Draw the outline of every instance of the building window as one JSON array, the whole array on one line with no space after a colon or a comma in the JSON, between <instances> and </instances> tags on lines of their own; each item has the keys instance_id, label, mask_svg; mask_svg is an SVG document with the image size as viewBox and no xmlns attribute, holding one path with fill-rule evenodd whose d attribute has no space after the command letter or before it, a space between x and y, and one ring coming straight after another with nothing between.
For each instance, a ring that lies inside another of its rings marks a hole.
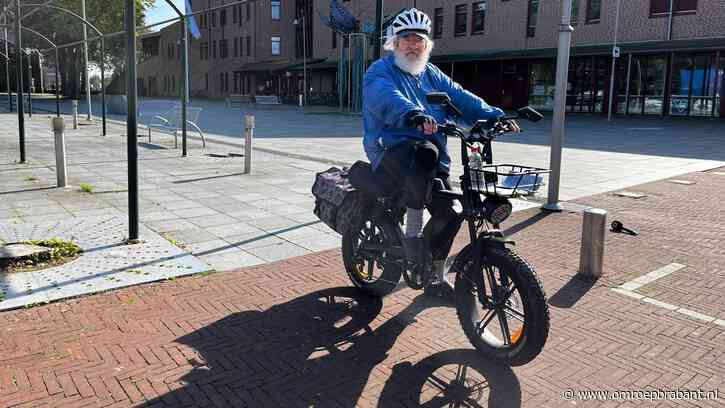
<instances>
[{"instance_id":1,"label":"building window","mask_svg":"<svg viewBox=\"0 0 725 408\"><path fill-rule=\"evenodd\" d=\"M212 15L211 24L212 27L216 27L216 11L212 11Z\"/></svg>"},{"instance_id":2,"label":"building window","mask_svg":"<svg viewBox=\"0 0 725 408\"><path fill-rule=\"evenodd\" d=\"M443 8L436 8L434 11L433 34L433 38L437 39L442 38L443 30L443 20L444 22Z\"/></svg>"},{"instance_id":3,"label":"building window","mask_svg":"<svg viewBox=\"0 0 725 408\"><path fill-rule=\"evenodd\" d=\"M336 49L337 47L337 32L333 31L332 32L332 49Z\"/></svg>"},{"instance_id":4,"label":"building window","mask_svg":"<svg viewBox=\"0 0 725 408\"><path fill-rule=\"evenodd\" d=\"M597 23L600 21L601 11L601 0L588 0L587 12L586 21L588 23Z\"/></svg>"},{"instance_id":5,"label":"building window","mask_svg":"<svg viewBox=\"0 0 725 408\"><path fill-rule=\"evenodd\" d=\"M459 5L455 7L455 33L454 31L455 36L461 36L466 35L467 31L467 5Z\"/></svg>"},{"instance_id":6,"label":"building window","mask_svg":"<svg viewBox=\"0 0 725 408\"><path fill-rule=\"evenodd\" d=\"M215 59L216 59L217 55L217 51L216 53L217 47L217 43L218 42L214 41L212 43L212 58Z\"/></svg>"},{"instance_id":7,"label":"building window","mask_svg":"<svg viewBox=\"0 0 725 408\"><path fill-rule=\"evenodd\" d=\"M570 23L573 27L574 26L578 24L579 6L579 0L572 0L572 6Z\"/></svg>"},{"instance_id":8,"label":"building window","mask_svg":"<svg viewBox=\"0 0 725 408\"><path fill-rule=\"evenodd\" d=\"M205 82L205 90L208 91L209 89L208 73L206 73L204 74Z\"/></svg>"},{"instance_id":9,"label":"building window","mask_svg":"<svg viewBox=\"0 0 725 408\"><path fill-rule=\"evenodd\" d=\"M228 41L227 39L223 39L219 41L220 51L219 49L220 58L227 58L228 56Z\"/></svg>"},{"instance_id":10,"label":"building window","mask_svg":"<svg viewBox=\"0 0 725 408\"><path fill-rule=\"evenodd\" d=\"M473 4L472 10L472 23L471 34L483 34L484 30L485 21L486 5L486 1L481 1Z\"/></svg>"},{"instance_id":11,"label":"building window","mask_svg":"<svg viewBox=\"0 0 725 408\"><path fill-rule=\"evenodd\" d=\"M529 0L528 14L527 23L527 30L526 37L534 37L535 35L536 28L538 16L539 6L539 0Z\"/></svg>"},{"instance_id":12,"label":"building window","mask_svg":"<svg viewBox=\"0 0 725 408\"><path fill-rule=\"evenodd\" d=\"M251 38L252 37L248 36L246 38L246 46L247 56L251 56Z\"/></svg>"},{"instance_id":13,"label":"building window","mask_svg":"<svg viewBox=\"0 0 725 408\"><path fill-rule=\"evenodd\" d=\"M226 25L227 11L226 9L222 9L221 11L220 9L220 26L224 26Z\"/></svg>"},{"instance_id":14,"label":"building window","mask_svg":"<svg viewBox=\"0 0 725 408\"><path fill-rule=\"evenodd\" d=\"M280 0L272 0L271 3L271 16L272 20L280 20L281 9Z\"/></svg>"},{"instance_id":15,"label":"building window","mask_svg":"<svg viewBox=\"0 0 725 408\"><path fill-rule=\"evenodd\" d=\"M697 0L672 0L672 6L673 14L691 14L696 12L697 6ZM670 9L670 0L651 0L650 7L650 17L668 16Z\"/></svg>"},{"instance_id":16,"label":"building window","mask_svg":"<svg viewBox=\"0 0 725 408\"><path fill-rule=\"evenodd\" d=\"M272 36L271 39L272 46L271 51L272 51L272 55L280 55L281 51L280 49L281 47L280 42L281 44L281 38L278 36Z\"/></svg>"},{"instance_id":17,"label":"building window","mask_svg":"<svg viewBox=\"0 0 725 408\"><path fill-rule=\"evenodd\" d=\"M249 21L250 19L250 5L249 1L247 1L246 6L246 21Z\"/></svg>"},{"instance_id":18,"label":"building window","mask_svg":"<svg viewBox=\"0 0 725 408\"><path fill-rule=\"evenodd\" d=\"M172 75L171 83L172 91L172 92L176 91L176 82L175 75Z\"/></svg>"},{"instance_id":19,"label":"building window","mask_svg":"<svg viewBox=\"0 0 725 408\"><path fill-rule=\"evenodd\" d=\"M238 38L235 37L234 40L234 57L238 57L239 55L239 45Z\"/></svg>"}]
</instances>

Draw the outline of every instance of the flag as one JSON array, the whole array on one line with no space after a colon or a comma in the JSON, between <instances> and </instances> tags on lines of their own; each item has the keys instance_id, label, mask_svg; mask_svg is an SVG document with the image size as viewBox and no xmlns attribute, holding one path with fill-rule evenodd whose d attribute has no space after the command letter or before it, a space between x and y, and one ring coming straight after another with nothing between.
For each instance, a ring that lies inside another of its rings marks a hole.
<instances>
[{"instance_id":1,"label":"flag","mask_svg":"<svg viewBox=\"0 0 725 408\"><path fill-rule=\"evenodd\" d=\"M201 36L199 29L194 16L188 16L186 20L187 20L187 26L192 35L195 39L199 39ZM185 14L189 15L193 13L192 9L191 0L185 0Z\"/></svg>"}]
</instances>

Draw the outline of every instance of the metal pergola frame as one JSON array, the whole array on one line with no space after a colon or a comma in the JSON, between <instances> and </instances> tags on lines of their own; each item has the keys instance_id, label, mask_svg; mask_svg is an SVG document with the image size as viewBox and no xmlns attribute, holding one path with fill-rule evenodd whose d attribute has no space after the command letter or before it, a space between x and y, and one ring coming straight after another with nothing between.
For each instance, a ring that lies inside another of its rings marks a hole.
<instances>
[{"instance_id":1,"label":"metal pergola frame","mask_svg":"<svg viewBox=\"0 0 725 408\"><path fill-rule=\"evenodd\" d=\"M21 29L34 34L44 40L52 46L55 52L55 62L56 68L55 72L56 88L56 116L60 117L60 99L59 88L57 85L59 81L59 66L60 68L59 59L58 48L55 43L42 34L30 28L26 27L21 27ZM12 26L8 24L0 24L0 28L7 28ZM4 56L9 63L9 56L1 52L0 55ZM37 51L41 52L40 50ZM8 87L9 89L9 82Z\"/></svg>"},{"instance_id":2,"label":"metal pergola frame","mask_svg":"<svg viewBox=\"0 0 725 408\"><path fill-rule=\"evenodd\" d=\"M43 3L30 3L21 5L20 0L14 0L15 4L16 52L18 61L21 61L20 56L22 45L21 31L25 29L39 35L50 43L56 54L56 86L57 114L60 115L58 76L58 50L64 48L100 39L101 49L102 110L103 122L103 135L106 136L105 76L104 78L105 46L105 39L125 34L126 38L127 78L126 82L127 94L127 141L129 217L129 243L139 242L138 173L137 124L137 98L136 43L136 8L134 0L124 0L125 15L124 20L124 30L114 33L104 34L91 23L76 13L62 7L51 5L54 0L50 0ZM48 8L69 14L97 33L95 37L60 45L55 44L37 32L23 27L21 23L22 19L34 13L41 8ZM189 50L187 21L189 17L222 8L232 7L244 3L250 0L242 0L188 14L183 13L171 0L164 0L176 13L178 17L142 27L147 28L179 20L181 30L180 41L183 46L182 61L183 82L182 95L182 157L187 156L187 107L189 100L189 85L188 54ZM17 64L18 98L18 114L20 157L20 163L25 163L25 141L24 116L22 98L22 64ZM21 7L37 7L22 16ZM9 26L1 23L0 27Z\"/></svg>"}]
</instances>

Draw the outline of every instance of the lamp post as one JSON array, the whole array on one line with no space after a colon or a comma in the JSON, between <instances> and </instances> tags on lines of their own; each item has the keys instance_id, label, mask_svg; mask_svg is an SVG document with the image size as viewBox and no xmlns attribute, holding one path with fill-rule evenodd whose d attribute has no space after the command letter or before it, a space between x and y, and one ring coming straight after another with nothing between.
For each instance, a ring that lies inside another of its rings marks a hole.
<instances>
[{"instance_id":1,"label":"lamp post","mask_svg":"<svg viewBox=\"0 0 725 408\"><path fill-rule=\"evenodd\" d=\"M28 58L28 75L27 79L28 89L28 112L29 118L32 118L32 95L33 87L32 64L32 50L28 48L25 52Z\"/></svg>"},{"instance_id":2,"label":"lamp post","mask_svg":"<svg viewBox=\"0 0 725 408\"><path fill-rule=\"evenodd\" d=\"M616 62L619 57L619 49L617 46L618 29L620 8L620 0L617 0L616 7L616 13L614 33L614 38L612 50L612 62L610 83L609 96L608 117L608 121L611 121L612 115L613 99L615 98L614 91L615 72L616 66Z\"/></svg>"},{"instance_id":3,"label":"lamp post","mask_svg":"<svg viewBox=\"0 0 725 408\"><path fill-rule=\"evenodd\" d=\"M300 24L302 25L302 30L303 52L303 105L306 106L307 104L307 79L306 58L306 54L307 49L306 44L306 28L305 17L304 12L300 19L295 19L295 25ZM299 22L301 18L301 23Z\"/></svg>"},{"instance_id":4,"label":"lamp post","mask_svg":"<svg viewBox=\"0 0 725 408\"><path fill-rule=\"evenodd\" d=\"M549 211L562 211L559 202L559 187L561 168L562 147L565 130L565 108L568 79L568 70L571 38L571 34L574 30L570 23L572 0L563 0L562 5L562 13L559 31L558 53L555 89L554 113L552 125L552 138L550 152L550 165L551 169L547 202L542 208Z\"/></svg>"},{"instance_id":5,"label":"lamp post","mask_svg":"<svg viewBox=\"0 0 725 408\"><path fill-rule=\"evenodd\" d=\"M91 121L92 119L91 90L90 89L89 66L88 61L89 54L88 47L87 30L87 26L84 22L83 26L83 30L84 62L84 73L86 88L86 92L88 108L87 115L87 120ZM82 16L83 20L87 20L86 11L85 0L81 0Z\"/></svg>"}]
</instances>

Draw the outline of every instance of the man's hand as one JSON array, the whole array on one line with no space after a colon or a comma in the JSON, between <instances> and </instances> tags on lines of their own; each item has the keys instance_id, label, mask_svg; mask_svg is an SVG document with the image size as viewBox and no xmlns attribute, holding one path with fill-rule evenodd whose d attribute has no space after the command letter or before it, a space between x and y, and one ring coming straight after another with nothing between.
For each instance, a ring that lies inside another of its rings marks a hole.
<instances>
[{"instance_id":1,"label":"man's hand","mask_svg":"<svg viewBox=\"0 0 725 408\"><path fill-rule=\"evenodd\" d=\"M512 132L517 133L521 132L521 128L515 120L507 120L502 123L502 124L506 130Z\"/></svg>"},{"instance_id":2,"label":"man's hand","mask_svg":"<svg viewBox=\"0 0 725 408\"><path fill-rule=\"evenodd\" d=\"M408 120L408 125L418 129L426 135L432 135L438 131L437 126L436 120L432 116L421 113L414 113Z\"/></svg>"}]
</instances>

